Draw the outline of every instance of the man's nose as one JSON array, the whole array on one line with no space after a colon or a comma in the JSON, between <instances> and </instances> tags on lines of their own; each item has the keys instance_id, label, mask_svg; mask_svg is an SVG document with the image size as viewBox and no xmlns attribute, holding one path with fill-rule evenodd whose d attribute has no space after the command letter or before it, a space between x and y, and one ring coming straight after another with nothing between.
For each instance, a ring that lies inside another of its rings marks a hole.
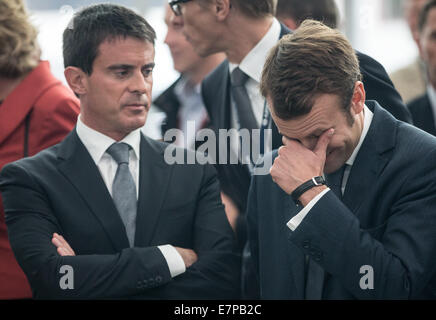
<instances>
[{"instance_id":1,"label":"man's nose","mask_svg":"<svg viewBox=\"0 0 436 320\"><path fill-rule=\"evenodd\" d=\"M132 92L136 93L143 94L147 93L151 88L151 84L149 80L144 76L142 72L137 72L134 77L132 77L129 87L129 91ZM153 75L148 75L149 78Z\"/></svg>"}]
</instances>

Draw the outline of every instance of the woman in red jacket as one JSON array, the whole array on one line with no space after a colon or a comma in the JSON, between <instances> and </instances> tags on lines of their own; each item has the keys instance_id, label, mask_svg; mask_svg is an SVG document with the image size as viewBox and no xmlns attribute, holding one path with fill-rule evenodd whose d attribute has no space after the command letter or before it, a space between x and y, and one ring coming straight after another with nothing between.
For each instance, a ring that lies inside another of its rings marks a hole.
<instances>
[{"instance_id":1,"label":"woman in red jacket","mask_svg":"<svg viewBox=\"0 0 436 320\"><path fill-rule=\"evenodd\" d=\"M47 61L40 61L40 51L36 42L37 32L30 23L22 0L0 0L0 150L0 171L5 164L27 156L32 156L40 151L61 141L74 127L79 111L79 103L75 96L52 75ZM0 195L0 299L32 298L32 294L26 278L15 259L8 240L2 201Z\"/></svg>"}]
</instances>

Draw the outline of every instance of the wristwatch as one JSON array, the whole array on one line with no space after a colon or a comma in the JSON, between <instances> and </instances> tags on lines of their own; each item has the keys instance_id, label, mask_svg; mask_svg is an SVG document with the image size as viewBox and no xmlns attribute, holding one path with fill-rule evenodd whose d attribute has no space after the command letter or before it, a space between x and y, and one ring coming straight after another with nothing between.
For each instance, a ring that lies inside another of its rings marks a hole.
<instances>
[{"instance_id":1,"label":"wristwatch","mask_svg":"<svg viewBox=\"0 0 436 320\"><path fill-rule=\"evenodd\" d=\"M291 193L291 196L296 204L297 202L298 204L300 196L304 193L310 189L317 186L324 185L326 184L324 177L320 176L316 176L304 183L298 187Z\"/></svg>"}]
</instances>

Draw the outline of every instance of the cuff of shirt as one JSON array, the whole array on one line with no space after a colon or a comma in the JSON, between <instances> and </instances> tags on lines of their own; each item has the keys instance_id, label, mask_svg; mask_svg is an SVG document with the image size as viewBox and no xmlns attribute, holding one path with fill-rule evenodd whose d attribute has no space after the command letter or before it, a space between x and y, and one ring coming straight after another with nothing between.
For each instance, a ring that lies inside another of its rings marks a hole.
<instances>
[{"instance_id":1,"label":"cuff of shirt","mask_svg":"<svg viewBox=\"0 0 436 320\"><path fill-rule=\"evenodd\" d=\"M173 278L185 272L186 271L186 267L182 257L181 256L175 248L171 245L162 245L157 247L159 248L159 249L163 255L168 265L170 272L172 278Z\"/></svg>"},{"instance_id":2,"label":"cuff of shirt","mask_svg":"<svg viewBox=\"0 0 436 320\"><path fill-rule=\"evenodd\" d=\"M327 193L330 189L328 188L324 190L313 199L296 215L291 219L288 221L287 225L290 230L291 228L291 231L295 231L297 227L298 227L305 217L316 203L321 199L323 195Z\"/></svg>"}]
</instances>

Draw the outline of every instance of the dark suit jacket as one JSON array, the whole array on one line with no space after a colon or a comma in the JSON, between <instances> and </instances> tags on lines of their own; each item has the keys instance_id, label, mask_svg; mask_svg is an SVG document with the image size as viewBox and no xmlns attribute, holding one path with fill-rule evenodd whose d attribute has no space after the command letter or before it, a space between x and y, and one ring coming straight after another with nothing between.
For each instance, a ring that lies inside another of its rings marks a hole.
<instances>
[{"instance_id":1,"label":"dark suit jacket","mask_svg":"<svg viewBox=\"0 0 436 320\"><path fill-rule=\"evenodd\" d=\"M413 124L417 127L433 135L436 135L436 131L433 111L429 99L428 94L426 94L417 98L412 101L407 105L412 116L413 120Z\"/></svg>"},{"instance_id":2,"label":"dark suit jacket","mask_svg":"<svg viewBox=\"0 0 436 320\"><path fill-rule=\"evenodd\" d=\"M213 166L187 165L168 165L164 160L164 152L167 144L141 136L140 176L135 248L130 248L122 221L96 165L74 130L63 142L34 156L5 166L0 176L0 186L3 196L10 242L18 262L28 277L35 298L94 298L227 299L239 297L239 257L234 252L234 236L226 218L219 194L219 185ZM195 250L200 259L184 273L172 279L166 261L157 246L167 244ZM77 255L60 257L51 241L53 232L63 235ZM71 265L74 271L74 290L62 290L59 285L61 265Z\"/></svg>"},{"instance_id":3,"label":"dark suit jacket","mask_svg":"<svg viewBox=\"0 0 436 320\"><path fill-rule=\"evenodd\" d=\"M161 127L162 137L168 129L178 128L177 121L177 117L179 110L180 106L180 102L177 97L174 91L177 84L181 79L180 76L175 82L160 95L156 98L153 102L156 106L166 114L166 118Z\"/></svg>"},{"instance_id":4,"label":"dark suit jacket","mask_svg":"<svg viewBox=\"0 0 436 320\"><path fill-rule=\"evenodd\" d=\"M270 175L254 176L250 189L247 215L251 253L260 284L261 297L265 299L303 299L305 284L304 256L308 255L322 267L328 275L322 297L329 299L385 299L436 298L436 139L424 132L395 119L374 101L367 101L367 105L374 113L373 121L351 169L342 202L330 190L318 201L293 233L285 224L299 212L291 197L273 182ZM362 290L360 286L361 277L360 268L365 265L372 266L374 273L374 290ZM276 158L277 151L266 156Z\"/></svg>"},{"instance_id":5,"label":"dark suit jacket","mask_svg":"<svg viewBox=\"0 0 436 320\"><path fill-rule=\"evenodd\" d=\"M394 88L392 83L383 66L370 57L359 52L357 52L360 63L360 68L363 75L363 80L367 95L367 100L375 100L380 101L385 108L400 120L411 122L411 117L400 96ZM230 86L229 62L226 60L216 69L202 82L202 89L203 99L211 121L211 126L216 129L231 129ZM235 202L241 212L245 212L248 191L250 180L250 175L246 167L241 165L217 165L218 174L223 191ZM272 128L272 149L276 149L282 145L282 141L274 122ZM282 25L280 38L291 31Z\"/></svg>"}]
</instances>

